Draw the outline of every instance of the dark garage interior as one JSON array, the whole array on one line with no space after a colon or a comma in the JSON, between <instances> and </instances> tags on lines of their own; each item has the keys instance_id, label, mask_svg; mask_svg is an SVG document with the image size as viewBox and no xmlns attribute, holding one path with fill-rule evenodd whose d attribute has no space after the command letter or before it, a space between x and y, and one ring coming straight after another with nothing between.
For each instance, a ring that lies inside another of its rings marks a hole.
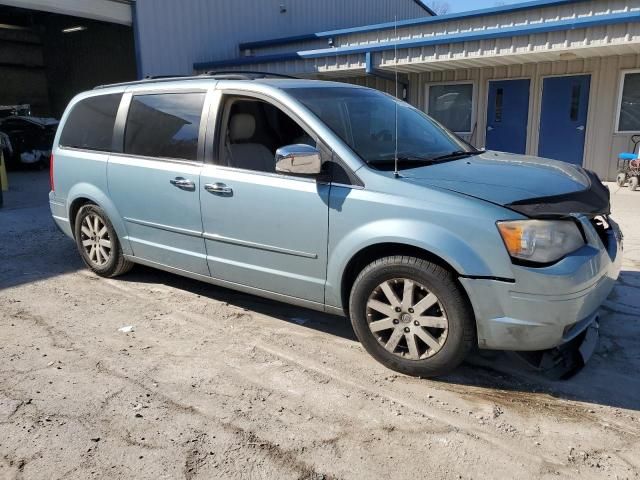
<instances>
[{"instance_id":1,"label":"dark garage interior","mask_svg":"<svg viewBox=\"0 0 640 480\"><path fill-rule=\"evenodd\" d=\"M0 106L29 104L32 115L60 118L68 102L75 94L102 84L136 79L136 66L133 31L131 27L88 19L5 6L0 6Z\"/></svg>"}]
</instances>

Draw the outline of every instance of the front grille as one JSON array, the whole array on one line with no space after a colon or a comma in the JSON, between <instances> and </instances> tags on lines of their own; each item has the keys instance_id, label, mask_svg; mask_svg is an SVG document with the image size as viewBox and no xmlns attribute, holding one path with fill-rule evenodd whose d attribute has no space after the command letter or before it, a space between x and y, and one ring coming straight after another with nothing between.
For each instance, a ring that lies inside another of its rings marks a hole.
<instances>
[{"instance_id":1,"label":"front grille","mask_svg":"<svg viewBox=\"0 0 640 480\"><path fill-rule=\"evenodd\" d=\"M603 244L608 251L609 248L609 231L611 227L606 217L607 216L599 215L590 219L590 221L597 233Z\"/></svg>"}]
</instances>

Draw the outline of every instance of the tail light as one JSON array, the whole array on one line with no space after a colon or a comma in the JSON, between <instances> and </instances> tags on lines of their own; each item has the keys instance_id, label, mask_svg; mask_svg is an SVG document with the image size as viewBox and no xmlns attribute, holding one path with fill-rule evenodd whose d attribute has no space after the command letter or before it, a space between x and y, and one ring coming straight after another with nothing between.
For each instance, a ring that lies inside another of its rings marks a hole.
<instances>
[{"instance_id":1,"label":"tail light","mask_svg":"<svg viewBox=\"0 0 640 480\"><path fill-rule=\"evenodd\" d=\"M51 191L55 191L54 176L54 157L53 152L50 157L50 172L49 170L50 187Z\"/></svg>"}]
</instances>

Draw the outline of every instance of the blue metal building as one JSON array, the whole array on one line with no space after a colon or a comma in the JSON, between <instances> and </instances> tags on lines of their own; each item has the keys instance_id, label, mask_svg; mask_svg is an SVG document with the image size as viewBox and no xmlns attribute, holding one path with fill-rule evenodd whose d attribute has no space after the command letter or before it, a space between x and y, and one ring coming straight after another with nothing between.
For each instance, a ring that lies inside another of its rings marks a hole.
<instances>
[{"instance_id":1,"label":"blue metal building","mask_svg":"<svg viewBox=\"0 0 640 480\"><path fill-rule=\"evenodd\" d=\"M133 2L134 14L134 27L138 57L138 68L140 76L155 75L186 74L192 73L194 63L237 58L240 54L239 44L269 39L275 37L289 37L319 31L383 22L429 16L434 13L420 0L182 0L138 0Z\"/></svg>"}]
</instances>

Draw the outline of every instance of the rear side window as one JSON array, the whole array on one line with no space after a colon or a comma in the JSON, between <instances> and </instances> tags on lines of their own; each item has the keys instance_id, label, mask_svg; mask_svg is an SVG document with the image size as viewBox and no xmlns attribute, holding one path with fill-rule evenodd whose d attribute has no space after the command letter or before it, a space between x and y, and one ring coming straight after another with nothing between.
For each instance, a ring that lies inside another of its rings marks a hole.
<instances>
[{"instance_id":1,"label":"rear side window","mask_svg":"<svg viewBox=\"0 0 640 480\"><path fill-rule=\"evenodd\" d=\"M189 160L193 161L197 160L198 145L198 137L205 93L172 93L170 94L159 94L139 95L133 96L126 124L124 153L145 156Z\"/></svg>"},{"instance_id":2,"label":"rear side window","mask_svg":"<svg viewBox=\"0 0 640 480\"><path fill-rule=\"evenodd\" d=\"M61 146L71 147L101 151L111 151L114 125L122 94L108 94L88 98L79 102L74 106L65 123L59 142Z\"/></svg>"}]
</instances>

